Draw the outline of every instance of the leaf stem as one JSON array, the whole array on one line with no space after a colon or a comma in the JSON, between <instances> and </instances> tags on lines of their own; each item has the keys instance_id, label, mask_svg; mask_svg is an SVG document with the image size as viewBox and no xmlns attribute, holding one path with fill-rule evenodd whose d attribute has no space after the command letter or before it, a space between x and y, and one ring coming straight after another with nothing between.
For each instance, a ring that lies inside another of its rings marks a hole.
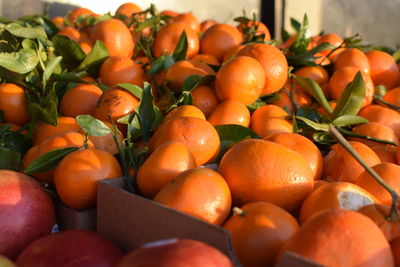
<instances>
[{"instance_id":1,"label":"leaf stem","mask_svg":"<svg viewBox=\"0 0 400 267\"><path fill-rule=\"evenodd\" d=\"M392 204L390 213L387 218L392 221L399 221L399 216L397 210L397 204L399 196L398 196L397 192L392 189L379 175L375 170L368 166L360 156L338 130L333 124L329 124L329 133L348 151L363 167L376 181L388 191L392 198Z\"/></svg>"}]
</instances>

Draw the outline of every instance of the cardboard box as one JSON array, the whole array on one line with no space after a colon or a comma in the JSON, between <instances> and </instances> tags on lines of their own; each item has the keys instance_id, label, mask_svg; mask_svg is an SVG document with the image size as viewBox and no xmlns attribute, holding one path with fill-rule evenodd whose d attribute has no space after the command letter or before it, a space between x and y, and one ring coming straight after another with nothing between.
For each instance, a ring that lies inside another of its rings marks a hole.
<instances>
[{"instance_id":1,"label":"cardboard box","mask_svg":"<svg viewBox=\"0 0 400 267\"><path fill-rule=\"evenodd\" d=\"M58 201L55 201L55 205L56 219L58 226L58 230L85 230L96 231L96 209L92 209L80 211L75 209L70 208Z\"/></svg>"},{"instance_id":2,"label":"cardboard box","mask_svg":"<svg viewBox=\"0 0 400 267\"><path fill-rule=\"evenodd\" d=\"M187 238L202 241L215 247L230 257L236 266L241 266L234 252L229 232L222 228L205 222L196 218L192 217L140 196L130 193L124 189L124 178L115 178L101 181L98 183L97 216L97 231L101 233L114 242L126 253L146 243L162 239L173 238ZM277 267L324 267L292 253L285 253Z\"/></svg>"}]
</instances>

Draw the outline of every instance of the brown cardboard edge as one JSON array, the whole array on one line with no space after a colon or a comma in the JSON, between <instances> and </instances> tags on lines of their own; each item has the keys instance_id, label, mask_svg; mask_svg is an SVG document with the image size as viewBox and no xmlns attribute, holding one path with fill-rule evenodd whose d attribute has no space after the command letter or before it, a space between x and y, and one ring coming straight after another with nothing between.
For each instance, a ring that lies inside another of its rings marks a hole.
<instances>
[{"instance_id":1,"label":"brown cardboard edge","mask_svg":"<svg viewBox=\"0 0 400 267\"><path fill-rule=\"evenodd\" d=\"M97 217L96 213L96 209L80 210L73 209L66 206L58 200L54 200L55 206L56 220L59 230L83 230L96 231Z\"/></svg>"},{"instance_id":2,"label":"brown cardboard edge","mask_svg":"<svg viewBox=\"0 0 400 267\"><path fill-rule=\"evenodd\" d=\"M303 257L295 253L291 252L288 251L283 254L280 261L279 262L275 267L327 267L325 266L317 263Z\"/></svg>"}]
</instances>

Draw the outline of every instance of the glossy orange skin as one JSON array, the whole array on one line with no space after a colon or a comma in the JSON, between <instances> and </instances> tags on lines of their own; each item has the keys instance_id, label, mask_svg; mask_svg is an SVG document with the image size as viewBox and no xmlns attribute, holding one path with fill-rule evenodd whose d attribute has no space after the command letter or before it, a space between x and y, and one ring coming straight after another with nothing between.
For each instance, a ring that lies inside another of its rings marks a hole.
<instances>
[{"instance_id":1,"label":"glossy orange skin","mask_svg":"<svg viewBox=\"0 0 400 267\"><path fill-rule=\"evenodd\" d=\"M214 25L218 23L214 20L206 20L200 23L200 32L203 33L209 28Z\"/></svg>"},{"instance_id":2,"label":"glossy orange skin","mask_svg":"<svg viewBox=\"0 0 400 267\"><path fill-rule=\"evenodd\" d=\"M135 45L130 31L126 25L121 21L117 19L109 19L98 22L94 27L91 33L90 39L93 44L96 40L100 40L104 43L108 50L110 56L115 56L130 57L133 53Z\"/></svg>"},{"instance_id":3,"label":"glossy orange skin","mask_svg":"<svg viewBox=\"0 0 400 267\"><path fill-rule=\"evenodd\" d=\"M199 38L196 32L190 28L190 26L185 23L181 22L176 22L174 23L169 23L160 28L160 30L155 34L152 50L154 56L158 57L164 54L172 54L175 49L181 35L184 30L187 36L188 42L188 49L186 54L189 59L199 53Z\"/></svg>"},{"instance_id":4,"label":"glossy orange skin","mask_svg":"<svg viewBox=\"0 0 400 267\"><path fill-rule=\"evenodd\" d=\"M359 164L356 160L341 144L336 144L331 147L331 151L324 157L324 169L323 176L326 180L330 181L343 182L349 182L356 183L359 176L364 170L361 164ZM381 162L379 158L371 148L364 144L356 141L350 141L350 143L353 148L361 157L366 163L370 167L375 165ZM338 168L339 165L342 168Z\"/></svg>"},{"instance_id":5,"label":"glossy orange skin","mask_svg":"<svg viewBox=\"0 0 400 267\"><path fill-rule=\"evenodd\" d=\"M142 11L142 10L139 6L134 3L130 2L128 2L120 5L117 9L115 13L117 14L121 14L127 17L130 17L132 14L137 13Z\"/></svg>"},{"instance_id":6,"label":"glossy orange skin","mask_svg":"<svg viewBox=\"0 0 400 267\"><path fill-rule=\"evenodd\" d=\"M334 46L334 47L338 47L342 45L344 40L338 35L334 33L329 33L324 35L323 35L318 38L317 45L324 43L328 43ZM332 50L331 49L327 49L327 50L320 51L321 54L325 56L326 56L331 53ZM329 57L330 60L333 60L335 52L333 52Z\"/></svg>"},{"instance_id":7,"label":"glossy orange skin","mask_svg":"<svg viewBox=\"0 0 400 267\"><path fill-rule=\"evenodd\" d=\"M226 52L233 47L240 45L242 41L242 35L239 30L237 30L234 26L227 24L215 24L209 28L201 35L200 42L200 49L201 53L211 54L217 58L217 60L222 61Z\"/></svg>"},{"instance_id":8,"label":"glossy orange skin","mask_svg":"<svg viewBox=\"0 0 400 267\"><path fill-rule=\"evenodd\" d=\"M157 147L138 170L136 178L138 188L141 194L149 198L154 198L159 191L167 184L177 176L188 169L196 168L197 167L195 159L188 149L187 146L180 142L174 141L164 143Z\"/></svg>"},{"instance_id":9,"label":"glossy orange skin","mask_svg":"<svg viewBox=\"0 0 400 267\"><path fill-rule=\"evenodd\" d=\"M390 213L390 206L379 204L370 204L362 207L357 211L368 217L375 222L385 235L388 241L391 241L399 237L400 237L400 222L396 221L391 221L386 218Z\"/></svg>"},{"instance_id":10,"label":"glossy orange skin","mask_svg":"<svg viewBox=\"0 0 400 267\"><path fill-rule=\"evenodd\" d=\"M389 141L393 142L398 145L399 141L394 131L390 128L389 127L379 123L373 122L369 122L369 123L357 125L358 126L353 127L352 132L359 134L368 136ZM349 140L357 141L363 143L372 148L378 146L385 146L387 145L377 142L361 138L354 137L350 137ZM394 147L389 145L388 145L390 147Z\"/></svg>"},{"instance_id":11,"label":"glossy orange skin","mask_svg":"<svg viewBox=\"0 0 400 267\"><path fill-rule=\"evenodd\" d=\"M191 59L201 61L209 65L214 65L219 66L220 64L220 63L213 55L207 54L198 54Z\"/></svg>"},{"instance_id":12,"label":"glossy orange skin","mask_svg":"<svg viewBox=\"0 0 400 267\"><path fill-rule=\"evenodd\" d=\"M188 60L182 60L175 63L169 68L166 74L166 79L168 82L170 88L174 91L181 91L182 87L184 83L187 78L193 75L197 75L201 77L208 75L215 75L214 70L205 63L197 60L190 59Z\"/></svg>"},{"instance_id":13,"label":"glossy orange skin","mask_svg":"<svg viewBox=\"0 0 400 267\"><path fill-rule=\"evenodd\" d=\"M106 121L110 121L109 116L111 116L112 120L115 122L120 118L134 111L139 104L139 99L134 96L129 92L123 89L116 87L112 87L104 91L98 102L94 113L94 117L101 120Z\"/></svg>"},{"instance_id":14,"label":"glossy orange skin","mask_svg":"<svg viewBox=\"0 0 400 267\"><path fill-rule=\"evenodd\" d=\"M366 119L370 122L375 122L383 124L393 129L393 130L398 138L400 138L400 114L397 112L389 108L378 105L372 104L368 106L367 106L360 110L361 111L357 114L360 116Z\"/></svg>"},{"instance_id":15,"label":"glossy orange skin","mask_svg":"<svg viewBox=\"0 0 400 267\"><path fill-rule=\"evenodd\" d=\"M278 133L266 137L265 140L274 142L285 146L301 154L308 162L313 175L314 179L320 179L323 171L323 157L318 147L309 139L299 134L293 133Z\"/></svg>"},{"instance_id":16,"label":"glossy orange skin","mask_svg":"<svg viewBox=\"0 0 400 267\"><path fill-rule=\"evenodd\" d=\"M242 205L250 202L259 201L265 201L279 206L288 211L293 211L300 206L302 202L313 190L314 180L307 161L298 153L282 145L268 141L255 139L246 139L236 144L226 152L221 161L219 167L219 171L226 180L231 190L233 201L235 205Z\"/></svg>"},{"instance_id":17,"label":"glossy orange skin","mask_svg":"<svg viewBox=\"0 0 400 267\"><path fill-rule=\"evenodd\" d=\"M249 56L254 58L260 63L264 70L265 76L265 85L262 94L271 94L276 92L280 90L285 84L288 78L288 64L286 59L283 53L277 48L271 45L265 44L256 43L254 44L248 45L242 49L236 54L239 56Z\"/></svg>"},{"instance_id":18,"label":"glossy orange skin","mask_svg":"<svg viewBox=\"0 0 400 267\"><path fill-rule=\"evenodd\" d=\"M394 256L395 265L396 267L400 266L400 238L396 238L396 239L391 241L390 244L393 256Z\"/></svg>"},{"instance_id":19,"label":"glossy orange skin","mask_svg":"<svg viewBox=\"0 0 400 267\"><path fill-rule=\"evenodd\" d=\"M387 192L385 188L379 184L374 178L365 171L363 171L359 176L357 180L356 184L364 189L369 192L377 198L380 203L386 205L390 206L392 202L391 195ZM384 163L377 164L372 167L391 188L396 192L400 192L400 166L395 164L391 163L384 162Z\"/></svg>"},{"instance_id":20,"label":"glossy orange skin","mask_svg":"<svg viewBox=\"0 0 400 267\"><path fill-rule=\"evenodd\" d=\"M216 91L207 86L202 85L197 87L191 91L191 94L193 98L193 102L192 104L200 109L207 118L210 115L217 105L219 101L215 92Z\"/></svg>"},{"instance_id":21,"label":"glossy orange skin","mask_svg":"<svg viewBox=\"0 0 400 267\"><path fill-rule=\"evenodd\" d=\"M0 86L0 108L3 112L4 123L5 122L13 123L19 125L23 125L29 122L30 118L28 111L28 103L27 103L25 90L19 86L11 83L2 83Z\"/></svg>"},{"instance_id":22,"label":"glossy orange skin","mask_svg":"<svg viewBox=\"0 0 400 267\"><path fill-rule=\"evenodd\" d=\"M86 55L88 55L92 49L92 47L90 43L85 41L81 41L80 43L79 41L79 44L81 48Z\"/></svg>"},{"instance_id":23,"label":"glossy orange skin","mask_svg":"<svg viewBox=\"0 0 400 267\"><path fill-rule=\"evenodd\" d=\"M290 214L281 208L268 202L251 202L240 208L243 214L235 213L226 221L223 227L230 232L235 252L238 257L240 262L245 266L272 266L276 256L286 241L298 230L299 226L295 218Z\"/></svg>"},{"instance_id":24,"label":"glossy orange skin","mask_svg":"<svg viewBox=\"0 0 400 267\"><path fill-rule=\"evenodd\" d=\"M196 32L199 32L200 30L200 23L197 17L191 13L182 13L172 18L170 22L172 23L177 22L182 22L186 24L193 30Z\"/></svg>"},{"instance_id":25,"label":"glossy orange skin","mask_svg":"<svg viewBox=\"0 0 400 267\"><path fill-rule=\"evenodd\" d=\"M137 85L141 87L143 86L143 83L146 79L146 75L140 64L134 62L131 58L127 57L110 57L105 60L101 66L99 74L100 79L102 83L110 87L115 86L119 83L128 83Z\"/></svg>"},{"instance_id":26,"label":"glossy orange skin","mask_svg":"<svg viewBox=\"0 0 400 267\"><path fill-rule=\"evenodd\" d=\"M344 67L353 67L368 75L370 74L370 65L367 57L364 52L356 48L347 48L344 50L339 54L338 54L333 62L336 70L340 69Z\"/></svg>"},{"instance_id":27,"label":"glossy orange skin","mask_svg":"<svg viewBox=\"0 0 400 267\"><path fill-rule=\"evenodd\" d=\"M329 81L329 77L328 73L323 67L319 66L304 66L299 69L294 73L296 76L309 78L309 79L313 80L320 85L327 83Z\"/></svg>"},{"instance_id":28,"label":"glossy orange skin","mask_svg":"<svg viewBox=\"0 0 400 267\"><path fill-rule=\"evenodd\" d=\"M76 29L72 27L63 27L58 33L58 35L61 35L69 37L72 40L79 42L81 38L81 36L80 32Z\"/></svg>"},{"instance_id":29,"label":"glossy orange skin","mask_svg":"<svg viewBox=\"0 0 400 267\"><path fill-rule=\"evenodd\" d=\"M381 230L368 218L358 212L347 210L336 210L321 211L304 224L284 246L282 253L287 252L292 252L325 266L339 267L346 266L358 266L375 267L394 266L393 256L390 250L390 246Z\"/></svg>"},{"instance_id":30,"label":"glossy orange skin","mask_svg":"<svg viewBox=\"0 0 400 267\"><path fill-rule=\"evenodd\" d=\"M82 210L92 208L96 206L97 186L97 182L104 179L122 177L122 170L117 160L112 155L107 152L92 148L91 148L73 152L64 157L55 170L54 179L56 189L62 202L68 206L75 209Z\"/></svg>"},{"instance_id":31,"label":"glossy orange skin","mask_svg":"<svg viewBox=\"0 0 400 267\"><path fill-rule=\"evenodd\" d=\"M355 77L359 70L353 67L343 67L343 68L336 70L330 78L329 83L330 92L329 94L332 100L338 100L345 88ZM362 103L362 108L372 103L373 98L372 97L374 93L374 85L369 75L362 73L363 78L365 84L366 94Z\"/></svg>"},{"instance_id":32,"label":"glossy orange skin","mask_svg":"<svg viewBox=\"0 0 400 267\"><path fill-rule=\"evenodd\" d=\"M60 112L65 116L70 117L74 117L85 114L93 115L98 101L103 92L100 88L95 85L89 84L78 84L66 92L61 99L59 106Z\"/></svg>"},{"instance_id":33,"label":"glossy orange skin","mask_svg":"<svg viewBox=\"0 0 400 267\"><path fill-rule=\"evenodd\" d=\"M284 109L278 106L274 105L266 105L257 109L251 116L251 129L257 133L257 135L263 138L271 134L279 132L292 132L292 127L291 123L285 120L285 117L289 115Z\"/></svg>"},{"instance_id":34,"label":"glossy orange skin","mask_svg":"<svg viewBox=\"0 0 400 267\"><path fill-rule=\"evenodd\" d=\"M383 100L390 103L391 104L398 106L400 106L400 87L397 87L390 90L383 96ZM378 103L381 105L385 106L386 105L382 104Z\"/></svg>"},{"instance_id":35,"label":"glossy orange skin","mask_svg":"<svg viewBox=\"0 0 400 267\"><path fill-rule=\"evenodd\" d=\"M199 118L187 117L179 117L168 121L161 126L154 134L149 141L148 145L151 151L163 143L171 141L178 141L184 143L195 158L198 166L213 162L216 158L220 149L220 142L218 134L214 127L207 121Z\"/></svg>"},{"instance_id":36,"label":"glossy orange skin","mask_svg":"<svg viewBox=\"0 0 400 267\"><path fill-rule=\"evenodd\" d=\"M370 67L370 75L373 82L375 86L382 85L386 86L386 88L391 89L393 88L400 77L399 69L393 57L389 54L385 52L376 50L371 50L365 53L368 59Z\"/></svg>"},{"instance_id":37,"label":"glossy orange skin","mask_svg":"<svg viewBox=\"0 0 400 267\"><path fill-rule=\"evenodd\" d=\"M169 207L198 218L204 220L209 223L217 225L221 225L228 217L231 209L231 196L229 188L225 180L219 173L207 168L195 168L183 172L161 189L161 191L155 196L154 201L165 205Z\"/></svg>"},{"instance_id":38,"label":"glossy orange skin","mask_svg":"<svg viewBox=\"0 0 400 267\"><path fill-rule=\"evenodd\" d=\"M258 61L250 57L236 57L222 66L217 74L215 82L216 94L220 100L232 100L240 102L244 104L252 104L260 95L264 87L265 81L265 75L262 67Z\"/></svg>"},{"instance_id":39,"label":"glossy orange skin","mask_svg":"<svg viewBox=\"0 0 400 267\"><path fill-rule=\"evenodd\" d=\"M103 136L89 136L89 140L93 143L95 149L103 150L113 155L117 154L118 150L117 145L113 137L113 133L114 129L112 124L108 122L104 121L103 121L108 127L111 131L111 133L107 135ZM124 137L121 132L117 130L116 134L119 144L121 144Z\"/></svg>"},{"instance_id":40,"label":"glossy orange skin","mask_svg":"<svg viewBox=\"0 0 400 267\"><path fill-rule=\"evenodd\" d=\"M240 125L245 127L249 127L250 123L250 113L246 106L239 102L231 100L227 100L221 102L217 105L212 113L208 118L208 120L212 125L217 126L215 125L233 124Z\"/></svg>"},{"instance_id":41,"label":"glossy orange skin","mask_svg":"<svg viewBox=\"0 0 400 267\"><path fill-rule=\"evenodd\" d=\"M271 104L275 105L280 107L286 111L290 114L292 114L294 110L293 104L292 101L287 93L283 92L279 92L278 95L279 99L275 101L272 103Z\"/></svg>"},{"instance_id":42,"label":"glossy orange skin","mask_svg":"<svg viewBox=\"0 0 400 267\"><path fill-rule=\"evenodd\" d=\"M64 133L70 131L81 132L81 128L73 117L59 117L58 120L58 124L59 125L55 126L45 123L39 123L36 127L33 137L33 145L37 145L44 141L48 137Z\"/></svg>"},{"instance_id":43,"label":"glossy orange skin","mask_svg":"<svg viewBox=\"0 0 400 267\"><path fill-rule=\"evenodd\" d=\"M181 105L183 106L179 106L173 109L165 116L163 121L164 123L169 120L174 119L178 117L194 117L206 120L205 116L202 111L198 108L192 105Z\"/></svg>"},{"instance_id":44,"label":"glossy orange skin","mask_svg":"<svg viewBox=\"0 0 400 267\"><path fill-rule=\"evenodd\" d=\"M77 26L77 19L81 16L91 16L96 15L94 12L86 8L76 8L74 9L68 13L66 18L72 25Z\"/></svg>"},{"instance_id":45,"label":"glossy orange skin","mask_svg":"<svg viewBox=\"0 0 400 267\"><path fill-rule=\"evenodd\" d=\"M52 17L51 22L54 24L60 29L64 27L65 25L64 17L58 16L53 18Z\"/></svg>"},{"instance_id":46,"label":"glossy orange skin","mask_svg":"<svg viewBox=\"0 0 400 267\"><path fill-rule=\"evenodd\" d=\"M346 200L356 206L357 204L362 205L373 204L377 202L376 198L367 191L356 185L352 183L344 182L334 182L322 186L317 190L311 193L304 201L300 210L299 221L302 225L314 215L324 210L337 209L349 209L351 205L346 207L345 204L344 197L340 195L346 192L351 192L352 196L357 195L364 198L365 203L361 204L350 198ZM368 199L369 203L365 200ZM344 207L341 207L343 203Z\"/></svg>"}]
</instances>

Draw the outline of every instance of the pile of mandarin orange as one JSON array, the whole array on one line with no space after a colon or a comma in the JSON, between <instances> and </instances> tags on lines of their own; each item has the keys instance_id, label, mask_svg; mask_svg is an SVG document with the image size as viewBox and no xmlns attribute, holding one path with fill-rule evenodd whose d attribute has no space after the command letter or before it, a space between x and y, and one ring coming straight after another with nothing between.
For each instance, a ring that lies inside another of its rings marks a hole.
<instances>
[{"instance_id":1,"label":"pile of mandarin orange","mask_svg":"<svg viewBox=\"0 0 400 267\"><path fill-rule=\"evenodd\" d=\"M366 90L357 115L369 121L348 129L353 133L389 141L394 144L387 144L360 137L348 137L349 143L365 162L396 192L400 192L400 151L396 146L400 137L400 113L392 106L400 106L400 81L399 68L393 56L387 52L346 46L346 42L338 34L328 33L311 37L307 47L308 51L323 43L329 43L333 47L317 52L309 65L289 66L287 58L296 39L296 34L284 42L272 42L268 29L263 23L250 20L236 25L207 20L202 22L192 13L160 12L165 20L155 32L150 26L136 32L132 20L143 21L151 16L133 3L125 3L116 10L115 15L87 27L81 18L96 18L100 16L85 8L74 9L65 16L52 19L60 30L58 34L76 41L85 53L89 53L95 41L101 40L108 49L109 57L102 63L98 77L84 77L88 84L77 83L59 99L58 127L40 122L32 135L33 145L24 157L22 170L40 156L55 149L70 147L82 147L86 137L74 118L79 115L91 115L111 127L115 123L119 128L117 140L126 138L126 130L117 120L134 112L140 104L141 99L116 84L127 83L143 87L145 81L152 85L155 106L159 106L164 118L154 129L148 143L138 139L136 145L149 147L149 152L139 169L129 169L135 178L139 194L169 207L227 229L231 233L234 250L243 266L272 266L278 263L283 253L289 251L327 266L400 266L400 220L388 218L393 198L340 143L333 144L322 150L321 145L298 129L293 122L293 116L300 108L308 108L322 116L330 116L295 78L307 77L319 85L332 108L359 71L362 75ZM97 180L122 176L123 170L115 156L119 152L114 138L110 134L105 136L90 136L86 147L66 155L54 169L33 176L40 181L54 185L61 200L69 207L81 210L95 207ZM4 82L0 87L0 108L4 113L4 122L22 126L30 121L23 87ZM231 144L222 156L220 135L215 126L236 124L251 129L259 138L247 138ZM166 107L166 87L169 94L181 95L185 82L192 75L216 78L189 90L193 102ZM155 74L148 72L157 59L174 52L184 31L187 39L186 58L177 61ZM373 99L379 85L387 88L382 97L391 107ZM246 36L250 29L258 40L249 42ZM260 98L271 100L262 105L253 106ZM139 40L152 40L146 49Z\"/></svg>"}]
</instances>

